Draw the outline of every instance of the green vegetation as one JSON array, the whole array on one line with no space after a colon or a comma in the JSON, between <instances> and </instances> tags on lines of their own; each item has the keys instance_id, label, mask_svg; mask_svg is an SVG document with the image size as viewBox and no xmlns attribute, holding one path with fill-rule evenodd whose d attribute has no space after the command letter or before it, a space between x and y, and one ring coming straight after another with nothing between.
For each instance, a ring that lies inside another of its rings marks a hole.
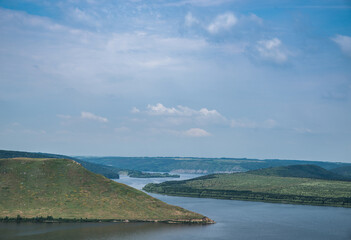
<instances>
[{"instance_id":1,"label":"green vegetation","mask_svg":"<svg viewBox=\"0 0 351 240\"><path fill-rule=\"evenodd\" d=\"M203 216L179 207L169 205L142 192L123 184L117 183L102 176L89 171L73 160L63 159L40 159L18 158L16 159L0 159L0 217L3 221L17 219L21 221L33 221L42 217L57 221L73 221L83 219L87 220L122 221L154 221L177 222L196 222L207 223L212 221Z\"/></svg>"},{"instance_id":2,"label":"green vegetation","mask_svg":"<svg viewBox=\"0 0 351 240\"><path fill-rule=\"evenodd\" d=\"M63 155L44 153L34 153L30 152L14 151L0 150L0 158L4 159L7 158L19 158L23 157L28 158L49 158L66 159L70 159L75 161L79 163L87 169L95 173L100 174L108 178L113 179L118 179L119 177L119 173L120 169L117 169L113 167L100 164L93 163L87 162L71 157Z\"/></svg>"},{"instance_id":3,"label":"green vegetation","mask_svg":"<svg viewBox=\"0 0 351 240\"><path fill-rule=\"evenodd\" d=\"M351 178L351 166L342 166L344 167L340 167L333 169L330 170L335 173L343 176L349 178Z\"/></svg>"},{"instance_id":4,"label":"green vegetation","mask_svg":"<svg viewBox=\"0 0 351 240\"><path fill-rule=\"evenodd\" d=\"M75 159L72 159L75 161L79 163L85 168L95 173L100 174L108 178L113 179L119 179L119 177L120 169L118 169L114 167L107 166L105 165L92 163L79 160Z\"/></svg>"},{"instance_id":5,"label":"green vegetation","mask_svg":"<svg viewBox=\"0 0 351 240\"><path fill-rule=\"evenodd\" d=\"M331 162L310 161L290 160L269 159L261 160L257 159L235 158L192 158L170 157L77 157L80 159L89 162L97 163L116 167L124 169L130 169L142 171L156 172L203 173L207 174L212 173L227 172L241 172L272 167L293 165L310 164L314 164L326 169L330 169L345 166L351 166L351 164Z\"/></svg>"},{"instance_id":6,"label":"green vegetation","mask_svg":"<svg viewBox=\"0 0 351 240\"><path fill-rule=\"evenodd\" d=\"M272 176L287 177L310 178L318 179L333 180L340 180L344 181L351 180L345 177L315 165L309 164L307 165L295 165L279 167L269 168L249 171L247 173L265 176Z\"/></svg>"},{"instance_id":7,"label":"green vegetation","mask_svg":"<svg viewBox=\"0 0 351 240\"><path fill-rule=\"evenodd\" d=\"M63 155L44 153L36 153L28 152L14 151L0 150L0 158L16 158L20 157L35 158L52 158L67 159L71 159L79 163L88 170L93 172L104 176L111 179L119 179L119 175L125 174L131 177L138 178L160 178L164 177L179 178L179 175L171 175L167 173L146 173L138 170L134 170L119 168L111 166L95 163L85 161L75 158Z\"/></svg>"},{"instance_id":8,"label":"green vegetation","mask_svg":"<svg viewBox=\"0 0 351 240\"><path fill-rule=\"evenodd\" d=\"M4 150L0 150L0 159L11 158L21 158L19 157L27 158L48 158L67 159L74 159L74 158L67 156L63 155L44 153L36 152L32 152L14 151Z\"/></svg>"},{"instance_id":9,"label":"green vegetation","mask_svg":"<svg viewBox=\"0 0 351 240\"><path fill-rule=\"evenodd\" d=\"M324 169L318 173L317 169L308 165L297 170L295 167L290 167L274 169L265 169L244 173L222 174L214 174L183 181L170 181L158 184L149 184L144 187L144 191L169 195L212 198L242 200L271 202L301 204L328 206L351 207L351 181L343 181L311 178L311 169L314 169L313 174L321 178L321 175L325 174ZM292 175L308 176L308 178L304 177L292 177ZM302 169L305 168L305 173ZM325 175L324 178L329 177Z\"/></svg>"}]
</instances>

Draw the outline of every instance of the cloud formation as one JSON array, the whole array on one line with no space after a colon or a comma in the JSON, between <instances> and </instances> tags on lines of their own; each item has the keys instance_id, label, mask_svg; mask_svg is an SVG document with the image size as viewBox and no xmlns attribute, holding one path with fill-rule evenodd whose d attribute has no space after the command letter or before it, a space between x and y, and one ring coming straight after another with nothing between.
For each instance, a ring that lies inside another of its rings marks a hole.
<instances>
[{"instance_id":1,"label":"cloud formation","mask_svg":"<svg viewBox=\"0 0 351 240\"><path fill-rule=\"evenodd\" d=\"M238 21L236 17L233 13L226 13L219 15L215 18L213 22L209 24L207 28L208 32L212 34L216 34L222 31L226 31L233 27L237 22Z\"/></svg>"},{"instance_id":2,"label":"cloud formation","mask_svg":"<svg viewBox=\"0 0 351 240\"><path fill-rule=\"evenodd\" d=\"M88 112L81 112L81 117L82 119L86 119L93 120L105 123L108 122L108 119L100 116L98 116L92 113Z\"/></svg>"},{"instance_id":3,"label":"cloud formation","mask_svg":"<svg viewBox=\"0 0 351 240\"><path fill-rule=\"evenodd\" d=\"M194 25L194 24L198 24L199 22L199 20L193 16L191 12L188 12L186 16L185 17L185 25L188 27L190 27Z\"/></svg>"},{"instance_id":4,"label":"cloud formation","mask_svg":"<svg viewBox=\"0 0 351 240\"><path fill-rule=\"evenodd\" d=\"M343 53L350 57L351 57L351 37L342 35L338 35L335 37L331 39L339 46Z\"/></svg>"},{"instance_id":5,"label":"cloud formation","mask_svg":"<svg viewBox=\"0 0 351 240\"><path fill-rule=\"evenodd\" d=\"M138 108L134 107L133 107L131 111L131 113L139 113L140 111Z\"/></svg>"},{"instance_id":6,"label":"cloud formation","mask_svg":"<svg viewBox=\"0 0 351 240\"><path fill-rule=\"evenodd\" d=\"M288 57L286 51L282 48L282 44L281 40L277 38L273 38L273 39L266 40L262 40L258 41L256 45L256 49L261 57L264 59L272 61L276 63L283 63L287 61Z\"/></svg>"},{"instance_id":7,"label":"cloud formation","mask_svg":"<svg viewBox=\"0 0 351 240\"><path fill-rule=\"evenodd\" d=\"M206 137L212 135L203 129L199 128L192 128L184 132L185 137L186 136L193 137Z\"/></svg>"},{"instance_id":8,"label":"cloud formation","mask_svg":"<svg viewBox=\"0 0 351 240\"><path fill-rule=\"evenodd\" d=\"M151 115L170 116L195 117L210 118L225 118L216 110L209 110L206 108L202 108L199 110L195 110L188 107L179 105L175 108L176 107L165 107L163 104L159 103L155 104L157 105L150 105L150 103L147 107L147 113Z\"/></svg>"}]
</instances>

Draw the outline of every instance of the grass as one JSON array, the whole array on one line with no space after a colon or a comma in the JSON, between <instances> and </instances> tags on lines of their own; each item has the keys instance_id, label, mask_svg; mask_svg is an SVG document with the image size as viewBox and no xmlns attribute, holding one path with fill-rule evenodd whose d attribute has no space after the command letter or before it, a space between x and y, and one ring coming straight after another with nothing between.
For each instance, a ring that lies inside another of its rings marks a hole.
<instances>
[{"instance_id":1,"label":"grass","mask_svg":"<svg viewBox=\"0 0 351 240\"><path fill-rule=\"evenodd\" d=\"M144 187L144 190L151 192L171 195L197 197L203 197L244 200L287 203L332 206L351 207L351 181L344 181L304 178L292 177L268 176L246 173L234 173L232 174L216 174L183 181L171 181L158 184L149 184Z\"/></svg>"},{"instance_id":2,"label":"grass","mask_svg":"<svg viewBox=\"0 0 351 240\"><path fill-rule=\"evenodd\" d=\"M169 205L140 191L123 184L117 183L102 176L89 171L73 160L61 159L44 159L18 158L16 159L0 159L0 218L16 218L18 214L23 218L29 219L39 216L51 216L55 219L110 219L140 221L148 221L152 220L164 221L168 220L177 221L190 221L196 219L203 219L205 216L175 206Z\"/></svg>"}]
</instances>

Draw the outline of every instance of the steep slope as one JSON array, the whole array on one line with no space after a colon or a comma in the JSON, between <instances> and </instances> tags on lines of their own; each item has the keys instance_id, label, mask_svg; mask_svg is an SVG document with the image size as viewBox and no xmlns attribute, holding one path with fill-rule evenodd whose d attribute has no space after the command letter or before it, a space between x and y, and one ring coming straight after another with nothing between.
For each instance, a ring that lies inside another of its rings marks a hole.
<instances>
[{"instance_id":1,"label":"steep slope","mask_svg":"<svg viewBox=\"0 0 351 240\"><path fill-rule=\"evenodd\" d=\"M211 221L199 214L174 206L169 205L142 192L123 184L117 183L102 176L93 173L87 170L75 161L66 159L40 159L19 158L15 159L0 159L0 217L15 217L19 215L24 218L32 218L38 216L51 216L55 219L63 218L64 219L111 219L122 220L155 221L164 221L209 222Z\"/></svg>"},{"instance_id":2,"label":"steep slope","mask_svg":"<svg viewBox=\"0 0 351 240\"><path fill-rule=\"evenodd\" d=\"M319 179L332 180L348 180L347 178L318 166L310 164L306 165L295 165L276 167L249 171L246 173L264 176L271 176L286 177L309 178Z\"/></svg>"}]
</instances>

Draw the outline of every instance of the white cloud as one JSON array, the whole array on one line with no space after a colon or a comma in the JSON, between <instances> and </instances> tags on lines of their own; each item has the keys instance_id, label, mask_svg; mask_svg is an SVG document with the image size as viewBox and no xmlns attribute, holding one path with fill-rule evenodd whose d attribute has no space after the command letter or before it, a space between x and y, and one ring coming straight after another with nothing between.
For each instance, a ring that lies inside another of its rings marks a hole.
<instances>
[{"instance_id":1,"label":"white cloud","mask_svg":"<svg viewBox=\"0 0 351 240\"><path fill-rule=\"evenodd\" d=\"M237 19L235 15L232 13L227 13L219 15L215 18L215 19L207 28L208 32L212 34L214 34L218 33L222 31L227 31L237 23Z\"/></svg>"},{"instance_id":2,"label":"white cloud","mask_svg":"<svg viewBox=\"0 0 351 240\"><path fill-rule=\"evenodd\" d=\"M274 39L266 40L262 40L257 42L256 49L262 58L278 63L282 63L286 62L288 58L287 53L287 52L283 49L281 40L277 38L272 38Z\"/></svg>"},{"instance_id":3,"label":"white cloud","mask_svg":"<svg viewBox=\"0 0 351 240\"><path fill-rule=\"evenodd\" d=\"M192 13L188 12L186 16L185 17L185 25L188 27L190 27L194 25L199 23L199 20L197 18L193 17Z\"/></svg>"},{"instance_id":4,"label":"white cloud","mask_svg":"<svg viewBox=\"0 0 351 240\"><path fill-rule=\"evenodd\" d=\"M150 105L150 103L147 107L147 113L151 115L160 115L173 116L192 117L213 118L225 118L216 110L209 110L206 108L202 108L199 110L195 110L188 107L179 105L175 108L173 107L169 108L160 103L159 103L155 105Z\"/></svg>"},{"instance_id":5,"label":"white cloud","mask_svg":"<svg viewBox=\"0 0 351 240\"><path fill-rule=\"evenodd\" d=\"M168 108L163 105L164 104L159 103L155 105L150 105L150 104L146 107L149 109L148 113L154 115L168 115L179 114L180 112L180 111L174 108Z\"/></svg>"},{"instance_id":6,"label":"white cloud","mask_svg":"<svg viewBox=\"0 0 351 240\"><path fill-rule=\"evenodd\" d=\"M258 25L262 25L263 23L263 19L252 13L249 15L244 17L244 19L247 19L258 24Z\"/></svg>"},{"instance_id":7,"label":"white cloud","mask_svg":"<svg viewBox=\"0 0 351 240\"><path fill-rule=\"evenodd\" d=\"M351 37L342 35L337 35L336 37L332 38L333 41L338 44L338 45L345 54L351 57Z\"/></svg>"},{"instance_id":8,"label":"white cloud","mask_svg":"<svg viewBox=\"0 0 351 240\"><path fill-rule=\"evenodd\" d=\"M93 20L91 16L84 11L82 11L82 10L78 8L75 8L71 10L71 15L78 20L84 22L93 22Z\"/></svg>"},{"instance_id":9,"label":"white cloud","mask_svg":"<svg viewBox=\"0 0 351 240\"><path fill-rule=\"evenodd\" d=\"M161 31L157 33L156 31L142 32L133 31L127 32L97 32L69 27L57 24L48 18L30 15L20 11L4 10L0 8L0 32L4 33L4 37L0 38L3 54L3 58L8 55L12 56L3 61L0 67L0 72L4 72L4 68L11 73L11 65L16 64L22 66L22 70L17 74L25 76L35 76L35 83L44 87L46 83L50 87L55 86L48 81L59 82L62 87L80 92L87 92L95 94L114 94L129 95L131 91L144 91L148 87L153 88L148 82L156 83L163 80L166 75L176 80L176 76L193 70L197 66L204 66L194 52L199 53L209 50L209 44L202 38L171 37ZM19 85L26 77L17 77L16 81L11 81ZM131 81L124 81L127 77ZM153 70L160 69L157 73ZM73 24L76 28L79 24Z\"/></svg>"},{"instance_id":10,"label":"white cloud","mask_svg":"<svg viewBox=\"0 0 351 240\"><path fill-rule=\"evenodd\" d=\"M100 116L98 116L92 113L88 112L81 112L81 118L85 119L96 120L94 121L104 122L104 123L108 122L108 119Z\"/></svg>"},{"instance_id":11,"label":"white cloud","mask_svg":"<svg viewBox=\"0 0 351 240\"><path fill-rule=\"evenodd\" d=\"M131 113L139 113L140 111L138 108L134 107L133 107L131 111Z\"/></svg>"},{"instance_id":12,"label":"white cloud","mask_svg":"<svg viewBox=\"0 0 351 240\"><path fill-rule=\"evenodd\" d=\"M203 129L199 128L192 128L184 132L184 135L191 137L204 137L212 135Z\"/></svg>"}]
</instances>

